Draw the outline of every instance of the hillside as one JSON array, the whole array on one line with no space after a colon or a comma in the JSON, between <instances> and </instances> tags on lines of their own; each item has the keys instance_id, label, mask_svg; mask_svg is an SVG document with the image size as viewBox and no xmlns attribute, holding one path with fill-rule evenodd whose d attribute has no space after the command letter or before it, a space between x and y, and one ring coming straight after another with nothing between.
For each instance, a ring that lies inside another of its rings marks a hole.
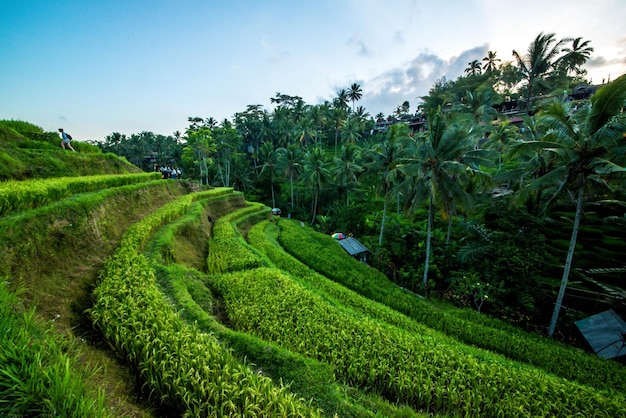
<instances>
[{"instance_id":1,"label":"hillside","mask_svg":"<svg viewBox=\"0 0 626 418\"><path fill-rule=\"evenodd\" d=\"M382 274L347 256L335 241L294 221L272 217L269 208L229 189L203 189L185 181L163 180L155 173L139 173L125 162L78 143L76 154L51 147L55 140L47 133L34 131L30 136L20 129L2 128L2 152L19 181L0 182L0 265L4 279L0 319L9 338L3 340L0 374L0 412L9 416L61 414L67 416L407 416L622 416L626 414L626 375L622 366L520 330L473 312L434 305L392 284ZM55 173L45 179L41 172Z\"/></svg>"},{"instance_id":2,"label":"hillside","mask_svg":"<svg viewBox=\"0 0 626 418\"><path fill-rule=\"evenodd\" d=\"M13 179L18 180L82 175L134 173L141 172L138 168L127 161L112 154L102 154L97 147L84 142L72 141L77 152L73 153L62 149L60 145L60 138L56 132L45 132L42 128L24 121L0 120L0 181Z\"/></svg>"}]
</instances>

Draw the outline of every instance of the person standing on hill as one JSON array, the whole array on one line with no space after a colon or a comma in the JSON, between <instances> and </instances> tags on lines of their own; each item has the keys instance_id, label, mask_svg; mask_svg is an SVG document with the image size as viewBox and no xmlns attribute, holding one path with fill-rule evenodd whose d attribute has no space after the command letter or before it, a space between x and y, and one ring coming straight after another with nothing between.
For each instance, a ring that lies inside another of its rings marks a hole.
<instances>
[{"instance_id":1,"label":"person standing on hill","mask_svg":"<svg viewBox=\"0 0 626 418\"><path fill-rule=\"evenodd\" d=\"M64 149L68 148L75 152L75 151L71 145L70 142L72 138L69 134L65 133L63 128L59 128L58 130L60 133L62 139L61 144L62 148Z\"/></svg>"}]
</instances>

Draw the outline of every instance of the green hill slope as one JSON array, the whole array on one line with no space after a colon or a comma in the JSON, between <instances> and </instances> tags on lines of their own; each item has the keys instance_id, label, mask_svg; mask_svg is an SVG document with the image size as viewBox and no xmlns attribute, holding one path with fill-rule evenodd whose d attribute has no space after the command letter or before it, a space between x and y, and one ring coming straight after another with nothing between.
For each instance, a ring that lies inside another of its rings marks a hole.
<instances>
[{"instance_id":1,"label":"green hill slope","mask_svg":"<svg viewBox=\"0 0 626 418\"><path fill-rule=\"evenodd\" d=\"M68 151L61 148L59 134L52 132L44 132L42 128L27 122L8 120L0 120L0 181L12 179L19 180L56 177L91 175L98 174L115 174L141 172L138 168L124 160L112 154L102 154L98 148L90 144L77 141L73 141L73 147L77 152Z\"/></svg>"}]
</instances>

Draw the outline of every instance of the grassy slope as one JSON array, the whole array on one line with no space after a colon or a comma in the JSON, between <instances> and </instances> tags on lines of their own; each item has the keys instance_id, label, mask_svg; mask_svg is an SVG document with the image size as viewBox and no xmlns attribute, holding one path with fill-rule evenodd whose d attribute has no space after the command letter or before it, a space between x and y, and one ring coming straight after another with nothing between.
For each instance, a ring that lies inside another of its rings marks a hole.
<instances>
[{"instance_id":1,"label":"grassy slope","mask_svg":"<svg viewBox=\"0 0 626 418\"><path fill-rule=\"evenodd\" d=\"M91 304L90 292L94 286L103 261L113 252L126 228L157 208L188 191L180 182L158 182L116 194L112 190L106 199L99 200L85 193L82 205L75 196L59 203L54 210L24 212L0 219L0 233L3 237L0 249L0 274L12 289L22 288L20 296L26 307L35 307L37 319L47 323L54 320L54 330L61 339L67 341L79 365L98 368L88 383L90 387L103 389L108 408L114 416L156 416L155 411L137 397L136 382L123 363L94 334L82 312ZM54 136L26 123L10 124L0 122L0 179L20 179L98 174L119 174L139 171L127 162L111 155L103 155L87 144L74 144L77 154L60 149ZM10 129L16 125L20 130Z\"/></svg>"},{"instance_id":2,"label":"grassy slope","mask_svg":"<svg viewBox=\"0 0 626 418\"><path fill-rule=\"evenodd\" d=\"M76 152L64 150L60 147L60 139L57 133L51 132L45 132L40 128L26 122L0 120L0 180L6 180L10 179L23 180L33 178L43 178L69 176L78 176L92 174L116 174L136 172L141 172L138 168L127 161L112 154L102 154L97 147L87 143L76 141L71 142Z\"/></svg>"}]
</instances>

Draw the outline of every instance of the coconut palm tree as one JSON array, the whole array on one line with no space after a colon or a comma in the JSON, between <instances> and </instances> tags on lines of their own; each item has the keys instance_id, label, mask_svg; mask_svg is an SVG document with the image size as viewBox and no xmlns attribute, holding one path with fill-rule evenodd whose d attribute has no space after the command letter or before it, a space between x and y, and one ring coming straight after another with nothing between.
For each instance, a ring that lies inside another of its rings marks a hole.
<instances>
[{"instance_id":1,"label":"coconut palm tree","mask_svg":"<svg viewBox=\"0 0 626 418\"><path fill-rule=\"evenodd\" d=\"M359 119L355 114L351 114L348 118L343 125L340 130L342 139L344 144L355 144L360 137L361 139L361 125Z\"/></svg>"},{"instance_id":2,"label":"coconut palm tree","mask_svg":"<svg viewBox=\"0 0 626 418\"><path fill-rule=\"evenodd\" d=\"M350 87L349 91L348 92L348 99L352 101L352 110L354 111L355 106L355 102L361 99L362 97L362 90L359 84L355 83L353 83Z\"/></svg>"},{"instance_id":3,"label":"coconut palm tree","mask_svg":"<svg viewBox=\"0 0 626 418\"><path fill-rule=\"evenodd\" d=\"M562 65L566 72L581 75L586 72L580 68L585 64L590 57L592 52L595 50L589 46L590 42L589 40L583 42L581 37L573 38L571 47L566 47L562 49L564 54L561 60Z\"/></svg>"},{"instance_id":4,"label":"coconut palm tree","mask_svg":"<svg viewBox=\"0 0 626 418\"><path fill-rule=\"evenodd\" d=\"M485 173L480 170L480 166L489 164L489 160L485 159L483 150L474 150L474 137L471 119L462 117L450 120L439 110L430 114L428 121L429 128L424 137L416 139L410 158L406 159L401 169L407 180L401 187L405 189L410 205L410 210L415 210L427 201L428 213L425 266L423 276L423 286L427 290L432 228L435 209L440 208L442 213L450 220L456 207L471 208L471 195L464 189L470 175L481 175L486 177Z\"/></svg>"},{"instance_id":5,"label":"coconut palm tree","mask_svg":"<svg viewBox=\"0 0 626 418\"><path fill-rule=\"evenodd\" d=\"M404 124L393 124L386 133L382 141L377 143L371 148L364 148L363 152L364 166L366 167L368 174L376 179L377 189L377 193L383 197L383 210L379 240L379 246L382 246L385 222L389 197L394 187L403 180L402 174L398 168L407 149L407 145L410 138L408 125Z\"/></svg>"},{"instance_id":6,"label":"coconut palm tree","mask_svg":"<svg viewBox=\"0 0 626 418\"><path fill-rule=\"evenodd\" d=\"M481 74L481 66L479 61L478 60L474 60L470 62L469 62L467 67L464 72L468 75L473 76L480 74Z\"/></svg>"},{"instance_id":7,"label":"coconut palm tree","mask_svg":"<svg viewBox=\"0 0 626 418\"><path fill-rule=\"evenodd\" d=\"M359 163L359 147L353 144L347 143L342 149L340 158L334 158L335 168L334 173L338 183L340 185L346 190L346 206L349 206L349 193L351 186L356 185L358 176L363 169Z\"/></svg>"},{"instance_id":8,"label":"coconut palm tree","mask_svg":"<svg viewBox=\"0 0 626 418\"><path fill-rule=\"evenodd\" d=\"M279 169L283 172L285 176L289 178L290 184L291 207L293 210L294 204L294 196L293 181L301 174L303 166L303 152L298 144L290 144L285 148L280 147L277 151L277 160Z\"/></svg>"},{"instance_id":9,"label":"coconut palm tree","mask_svg":"<svg viewBox=\"0 0 626 418\"><path fill-rule=\"evenodd\" d=\"M458 107L462 113L468 113L473 116L475 123L486 122L491 122L497 114L496 110L493 106L493 95L491 90L482 90L480 91L466 91L463 102Z\"/></svg>"},{"instance_id":10,"label":"coconut palm tree","mask_svg":"<svg viewBox=\"0 0 626 418\"><path fill-rule=\"evenodd\" d=\"M485 63L484 63L482 68L486 73L490 73L497 69L497 63L502 61L500 59L496 57L496 52L494 51L488 51L487 56L482 59Z\"/></svg>"},{"instance_id":11,"label":"coconut palm tree","mask_svg":"<svg viewBox=\"0 0 626 418\"><path fill-rule=\"evenodd\" d=\"M274 146L271 142L266 142L261 145L260 150L260 156L263 163L260 173L260 176L264 176L268 178L270 182L271 187L272 203L272 208L276 207L274 185L276 182L278 177L277 162L277 153Z\"/></svg>"},{"instance_id":12,"label":"coconut palm tree","mask_svg":"<svg viewBox=\"0 0 626 418\"><path fill-rule=\"evenodd\" d=\"M333 107L330 111L330 118L334 132L335 141L334 154L335 158L337 155L338 140L340 131L344 124L346 119L346 110L339 107Z\"/></svg>"},{"instance_id":13,"label":"coconut palm tree","mask_svg":"<svg viewBox=\"0 0 626 418\"><path fill-rule=\"evenodd\" d=\"M341 89L337 92L337 96L333 101L333 106L340 109L347 110L349 109L348 104L347 105L349 99L348 92L346 89Z\"/></svg>"},{"instance_id":14,"label":"coconut palm tree","mask_svg":"<svg viewBox=\"0 0 626 418\"><path fill-rule=\"evenodd\" d=\"M317 210L319 193L323 186L329 182L331 175L328 162L322 150L319 146L315 146L304 155L303 175L303 179L306 185L312 188L314 192L314 199L312 203L312 218L310 224L313 225L317 214Z\"/></svg>"},{"instance_id":15,"label":"coconut palm tree","mask_svg":"<svg viewBox=\"0 0 626 418\"><path fill-rule=\"evenodd\" d=\"M526 55L521 55L514 49L512 54L518 65L519 71L526 83L527 91L526 97L529 101L529 106L532 106L532 97L540 86L543 85L546 79L552 76L557 69L559 64L559 55L562 50L562 46L566 39L557 41L554 33L544 34L542 31L529 46Z\"/></svg>"},{"instance_id":16,"label":"coconut palm tree","mask_svg":"<svg viewBox=\"0 0 626 418\"><path fill-rule=\"evenodd\" d=\"M575 212L569 246L557 299L549 327L549 335L553 336L567 285L583 209L586 197L591 196L591 189L601 190L605 193L610 192L609 178L615 184L623 184L626 177L626 168L616 162L623 161L625 141L623 136L626 131L626 115L622 112L626 99L626 76L622 76L596 92L587 106L574 113L567 103L555 102L539 117L539 122L547 128L540 145L545 152L549 153L556 162L553 169L535 180L529 187L547 189L552 191L544 206L546 211L561 198L575 204ZM616 183L619 178L622 183Z\"/></svg>"}]
</instances>

